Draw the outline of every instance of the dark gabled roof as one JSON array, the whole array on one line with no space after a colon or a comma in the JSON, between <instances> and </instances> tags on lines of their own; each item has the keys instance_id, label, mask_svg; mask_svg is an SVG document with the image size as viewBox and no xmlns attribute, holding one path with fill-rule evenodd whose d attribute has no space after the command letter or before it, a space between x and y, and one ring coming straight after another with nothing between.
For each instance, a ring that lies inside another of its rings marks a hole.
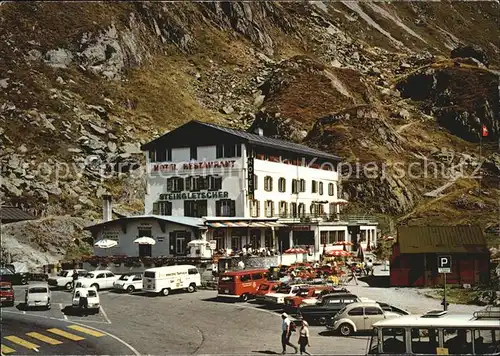
<instances>
[{"instance_id":1,"label":"dark gabled roof","mask_svg":"<svg viewBox=\"0 0 500 356\"><path fill-rule=\"evenodd\" d=\"M36 219L36 217L29 213L22 210L22 209L15 207L1 207L0 210L0 218L2 221L5 220L13 220L17 221L30 220Z\"/></svg>"},{"instance_id":2,"label":"dark gabled roof","mask_svg":"<svg viewBox=\"0 0 500 356\"><path fill-rule=\"evenodd\" d=\"M479 226L463 225L465 226L406 226L398 227L398 233L397 240L400 246L400 250L401 254L410 253L488 253L485 238L481 229Z\"/></svg>"},{"instance_id":3,"label":"dark gabled roof","mask_svg":"<svg viewBox=\"0 0 500 356\"><path fill-rule=\"evenodd\" d=\"M258 146L272 148L277 150L293 152L307 156L315 157L337 161L341 161L340 157L303 145L284 140L263 136L245 131L230 128L214 124L193 120L162 136L152 141L145 144L140 148L143 150L147 150L162 142L168 141L168 136L172 135L178 130L188 125L197 125L200 127L208 128L233 137L240 141Z\"/></svg>"}]
</instances>

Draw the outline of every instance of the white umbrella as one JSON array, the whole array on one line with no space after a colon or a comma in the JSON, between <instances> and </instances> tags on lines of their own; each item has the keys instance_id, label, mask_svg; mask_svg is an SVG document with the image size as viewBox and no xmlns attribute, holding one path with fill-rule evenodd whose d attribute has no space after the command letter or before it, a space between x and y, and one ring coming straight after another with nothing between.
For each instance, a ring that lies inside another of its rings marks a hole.
<instances>
[{"instance_id":1,"label":"white umbrella","mask_svg":"<svg viewBox=\"0 0 500 356\"><path fill-rule=\"evenodd\" d=\"M140 237L134 240L134 243L138 244L151 245L155 245L156 243L156 242L153 238L145 236L144 237Z\"/></svg>"},{"instance_id":2,"label":"white umbrella","mask_svg":"<svg viewBox=\"0 0 500 356\"><path fill-rule=\"evenodd\" d=\"M193 240L187 243L188 246L196 246L205 245L209 244L208 241L199 239L200 240Z\"/></svg>"},{"instance_id":3,"label":"white umbrella","mask_svg":"<svg viewBox=\"0 0 500 356\"><path fill-rule=\"evenodd\" d=\"M104 240L100 240L95 243L94 246L105 249L114 247L118 245L118 242L114 240L106 239L102 239Z\"/></svg>"}]
</instances>

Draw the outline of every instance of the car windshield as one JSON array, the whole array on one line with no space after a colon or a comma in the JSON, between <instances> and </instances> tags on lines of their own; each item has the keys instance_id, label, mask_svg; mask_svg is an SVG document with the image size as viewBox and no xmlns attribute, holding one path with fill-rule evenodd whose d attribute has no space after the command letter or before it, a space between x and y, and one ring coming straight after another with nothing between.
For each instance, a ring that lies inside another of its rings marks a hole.
<instances>
[{"instance_id":1,"label":"car windshield","mask_svg":"<svg viewBox=\"0 0 500 356\"><path fill-rule=\"evenodd\" d=\"M31 294L38 293L47 293L47 288L45 287L31 287L33 288L29 288L29 293L33 293Z\"/></svg>"},{"instance_id":2,"label":"car windshield","mask_svg":"<svg viewBox=\"0 0 500 356\"><path fill-rule=\"evenodd\" d=\"M260 291L264 291L269 289L269 285L265 284L261 284L258 290Z\"/></svg>"},{"instance_id":3,"label":"car windshield","mask_svg":"<svg viewBox=\"0 0 500 356\"><path fill-rule=\"evenodd\" d=\"M230 282L234 281L234 276L221 276L220 281L223 282Z\"/></svg>"},{"instance_id":4,"label":"car windshield","mask_svg":"<svg viewBox=\"0 0 500 356\"><path fill-rule=\"evenodd\" d=\"M2 285L1 287L0 285L0 290L3 291L10 291L11 289L11 287L7 285Z\"/></svg>"},{"instance_id":5,"label":"car windshield","mask_svg":"<svg viewBox=\"0 0 500 356\"><path fill-rule=\"evenodd\" d=\"M88 297L96 297L97 295L97 294L95 290L89 290L88 293Z\"/></svg>"}]
</instances>

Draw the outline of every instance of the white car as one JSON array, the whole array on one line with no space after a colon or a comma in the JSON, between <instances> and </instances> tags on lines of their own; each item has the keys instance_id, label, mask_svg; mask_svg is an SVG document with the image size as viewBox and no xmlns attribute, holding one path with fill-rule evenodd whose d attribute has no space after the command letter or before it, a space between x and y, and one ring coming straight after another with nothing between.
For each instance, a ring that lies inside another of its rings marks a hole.
<instances>
[{"instance_id":1,"label":"white car","mask_svg":"<svg viewBox=\"0 0 500 356\"><path fill-rule=\"evenodd\" d=\"M143 286L143 275L142 271L137 273L129 273L122 275L119 279L114 282L113 288L118 291L127 291L128 293L132 293L138 290L142 290Z\"/></svg>"},{"instance_id":2,"label":"white car","mask_svg":"<svg viewBox=\"0 0 500 356\"><path fill-rule=\"evenodd\" d=\"M27 308L34 307L44 307L50 310L51 306L51 292L47 284L35 284L30 286L26 289L25 300L25 304Z\"/></svg>"},{"instance_id":3,"label":"white car","mask_svg":"<svg viewBox=\"0 0 500 356\"><path fill-rule=\"evenodd\" d=\"M88 304L87 305L88 309L94 313L98 313L100 309L100 299L97 291L95 287L88 288L75 288L72 299L72 308L80 308L80 296L87 296L87 300Z\"/></svg>"},{"instance_id":4,"label":"white car","mask_svg":"<svg viewBox=\"0 0 500 356\"><path fill-rule=\"evenodd\" d=\"M293 296L300 292L301 288L308 286L307 284L297 284L295 285L285 286L281 288L275 293L270 293L266 295L265 296L264 300L269 303L280 304L284 304L285 300L286 297Z\"/></svg>"},{"instance_id":5,"label":"white car","mask_svg":"<svg viewBox=\"0 0 500 356\"><path fill-rule=\"evenodd\" d=\"M56 277L52 277L48 279L49 286L56 287L63 287L67 290L71 290L73 287L73 275L75 270L64 270L60 271ZM75 269L78 275L78 279L84 277L88 273L87 270L81 269Z\"/></svg>"},{"instance_id":6,"label":"white car","mask_svg":"<svg viewBox=\"0 0 500 356\"><path fill-rule=\"evenodd\" d=\"M337 313L329 324L327 324L327 328L332 331L337 331L343 336L349 336L354 333L361 331L367 331L372 330L372 325L381 320L399 317L405 314L384 310L380 304L376 302L368 302L358 302L349 304Z\"/></svg>"},{"instance_id":7,"label":"white car","mask_svg":"<svg viewBox=\"0 0 500 356\"><path fill-rule=\"evenodd\" d=\"M109 289L113 288L113 283L120 278L120 275L116 275L112 272L107 270L102 270L98 271L94 271L90 272L83 278L76 280L76 288L84 288L95 287L96 290L105 289Z\"/></svg>"}]
</instances>

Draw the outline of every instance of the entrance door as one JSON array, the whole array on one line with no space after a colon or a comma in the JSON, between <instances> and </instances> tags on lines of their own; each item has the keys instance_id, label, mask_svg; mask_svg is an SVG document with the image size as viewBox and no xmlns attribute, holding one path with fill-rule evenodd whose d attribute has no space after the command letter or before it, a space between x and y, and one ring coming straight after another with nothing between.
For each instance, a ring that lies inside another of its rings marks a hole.
<instances>
[{"instance_id":1,"label":"entrance door","mask_svg":"<svg viewBox=\"0 0 500 356\"><path fill-rule=\"evenodd\" d=\"M152 245L143 244L139 244L139 257L151 257L152 255Z\"/></svg>"},{"instance_id":2,"label":"entrance door","mask_svg":"<svg viewBox=\"0 0 500 356\"><path fill-rule=\"evenodd\" d=\"M289 233L290 231L286 229L279 229L278 232L278 243L277 250L281 252L282 253L288 249L291 248L289 238Z\"/></svg>"}]
</instances>

